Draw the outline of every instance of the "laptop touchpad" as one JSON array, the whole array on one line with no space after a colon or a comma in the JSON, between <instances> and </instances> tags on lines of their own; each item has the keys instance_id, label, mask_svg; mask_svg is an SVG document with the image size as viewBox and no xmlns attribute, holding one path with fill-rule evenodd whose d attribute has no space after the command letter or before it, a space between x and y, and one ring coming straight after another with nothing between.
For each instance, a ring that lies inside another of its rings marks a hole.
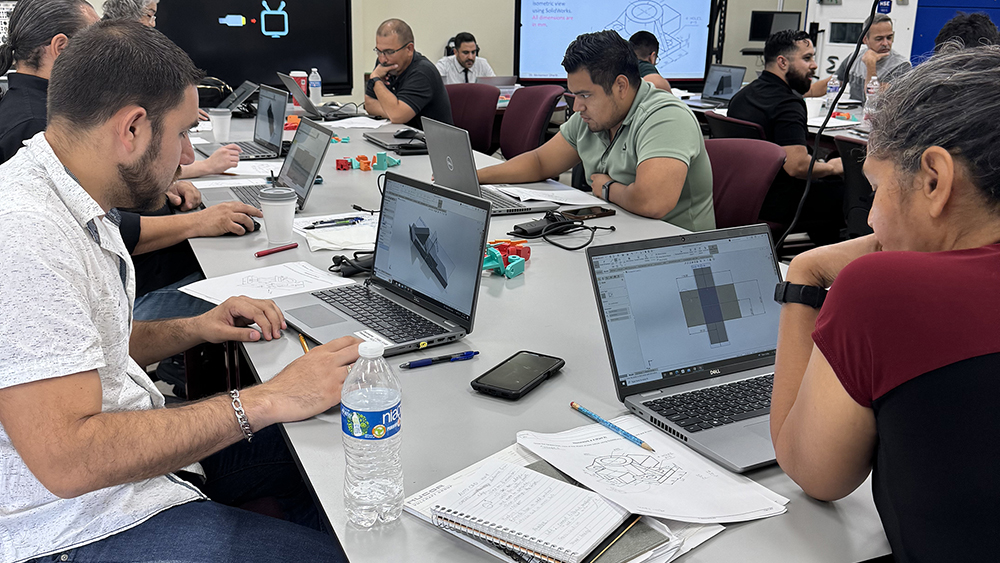
<instances>
[{"instance_id":1,"label":"laptop touchpad","mask_svg":"<svg viewBox=\"0 0 1000 563\"><path fill-rule=\"evenodd\" d=\"M326 308L321 305L312 305L289 310L286 312L310 328L318 328L343 322L347 319Z\"/></svg>"}]
</instances>

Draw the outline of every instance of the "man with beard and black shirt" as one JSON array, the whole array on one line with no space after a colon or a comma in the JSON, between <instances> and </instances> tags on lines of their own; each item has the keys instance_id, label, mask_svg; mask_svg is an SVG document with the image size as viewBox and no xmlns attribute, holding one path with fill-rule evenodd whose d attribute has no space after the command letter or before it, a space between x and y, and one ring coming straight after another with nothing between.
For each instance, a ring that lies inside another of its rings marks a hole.
<instances>
[{"instance_id":1,"label":"man with beard and black shirt","mask_svg":"<svg viewBox=\"0 0 1000 563\"><path fill-rule=\"evenodd\" d=\"M420 118L424 116L452 125L452 116L450 102L440 74L436 66L415 50L413 33L409 25L398 19L388 19L377 28L375 51L378 57L378 63L372 71L365 90L365 109L370 114L387 118L393 123L404 123L412 127L422 128Z\"/></svg>"},{"instance_id":2,"label":"man with beard and black shirt","mask_svg":"<svg viewBox=\"0 0 1000 563\"><path fill-rule=\"evenodd\" d=\"M767 140L781 146L786 152L786 160L766 198L759 218L787 226L794 215L804 189L806 176L811 157L807 145L807 109L801 94L808 92L816 69L815 50L806 32L794 30L776 32L768 38L764 48L765 69L759 78L738 92L731 101L727 116L760 124L764 130ZM843 224L843 183L839 178L816 182L820 178L843 175L843 166L839 157L825 162L817 161L813 170L814 184L803 213L803 222L814 242L823 243L835 241Z\"/></svg>"}]
</instances>

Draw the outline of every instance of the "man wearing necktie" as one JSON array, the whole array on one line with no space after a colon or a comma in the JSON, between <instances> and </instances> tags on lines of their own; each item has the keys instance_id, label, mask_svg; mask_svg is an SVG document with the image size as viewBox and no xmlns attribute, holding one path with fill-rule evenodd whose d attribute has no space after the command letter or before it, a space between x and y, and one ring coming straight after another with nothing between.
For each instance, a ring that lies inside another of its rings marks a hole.
<instances>
[{"instance_id":1,"label":"man wearing necktie","mask_svg":"<svg viewBox=\"0 0 1000 563\"><path fill-rule=\"evenodd\" d=\"M479 48L475 38L471 33L461 32L454 37L455 54L439 59L436 65L445 84L464 83L475 83L479 77L492 77L496 74L485 59L478 56Z\"/></svg>"}]
</instances>

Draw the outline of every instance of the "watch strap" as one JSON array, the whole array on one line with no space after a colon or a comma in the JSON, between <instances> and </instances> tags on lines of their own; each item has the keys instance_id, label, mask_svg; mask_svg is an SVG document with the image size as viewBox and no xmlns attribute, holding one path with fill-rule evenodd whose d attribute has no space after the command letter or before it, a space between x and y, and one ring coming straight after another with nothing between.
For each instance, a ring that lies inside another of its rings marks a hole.
<instances>
[{"instance_id":1,"label":"watch strap","mask_svg":"<svg viewBox=\"0 0 1000 563\"><path fill-rule=\"evenodd\" d=\"M602 185L602 196L604 200L610 202L609 198L611 185L616 182L614 180L610 180Z\"/></svg>"},{"instance_id":2,"label":"watch strap","mask_svg":"<svg viewBox=\"0 0 1000 563\"><path fill-rule=\"evenodd\" d=\"M797 303L806 305L818 309L822 306L829 291L824 287L795 284L785 281L776 285L775 290L774 300L779 303Z\"/></svg>"}]
</instances>

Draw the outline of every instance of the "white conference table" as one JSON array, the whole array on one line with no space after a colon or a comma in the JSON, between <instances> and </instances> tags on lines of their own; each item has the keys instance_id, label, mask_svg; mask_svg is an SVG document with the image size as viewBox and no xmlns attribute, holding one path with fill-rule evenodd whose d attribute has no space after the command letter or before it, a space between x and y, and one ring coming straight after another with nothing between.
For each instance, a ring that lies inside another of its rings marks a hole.
<instances>
[{"instance_id":1,"label":"white conference table","mask_svg":"<svg viewBox=\"0 0 1000 563\"><path fill-rule=\"evenodd\" d=\"M617 400L584 251L570 252L536 240L524 274L511 280L483 273L473 333L457 343L391 358L393 366L412 359L473 349L481 353L473 360L398 371L402 384L402 456L405 492L408 496L514 443L517 430L556 432L590 423L568 406L574 400L608 418L627 412ZM808 498L776 465L748 474L754 480L791 499L787 514L749 523L728 525L726 530L682 558L682 562L859 562L889 553L889 548L872 500L869 481L844 500L826 504ZM332 417L282 425L306 478L352 562L413 561L443 562L492 561L494 557L404 512L398 521L364 531L348 525L343 507L344 457L338 411ZM338 134L352 137L349 145L332 144L321 170L325 183L316 186L303 215L351 211L351 203L378 210L377 172L335 171L334 159L382 150L361 140L363 131L335 129L336 122L330 124ZM300 259L324 269L331 264L332 251L310 252L304 238L295 235L299 248L258 259L252 253L268 247L264 230L244 236L191 239L191 244L207 277ZM474 392L468 382L509 356L524 349L565 358L563 370L515 403ZM617 227L616 232L598 231L594 245L679 234L684 230L663 222L639 217L619 209L615 216L598 219L593 224ZM245 344L245 349L258 380L266 381L303 354L295 332L274 341ZM422 180L431 179L427 156L404 156L396 172ZM514 224L539 217L535 214L492 218L489 239L504 238ZM236 120L232 126L235 138L250 138L251 120ZM480 167L494 161L491 157L476 153ZM569 239L582 242L582 235Z\"/></svg>"}]
</instances>

